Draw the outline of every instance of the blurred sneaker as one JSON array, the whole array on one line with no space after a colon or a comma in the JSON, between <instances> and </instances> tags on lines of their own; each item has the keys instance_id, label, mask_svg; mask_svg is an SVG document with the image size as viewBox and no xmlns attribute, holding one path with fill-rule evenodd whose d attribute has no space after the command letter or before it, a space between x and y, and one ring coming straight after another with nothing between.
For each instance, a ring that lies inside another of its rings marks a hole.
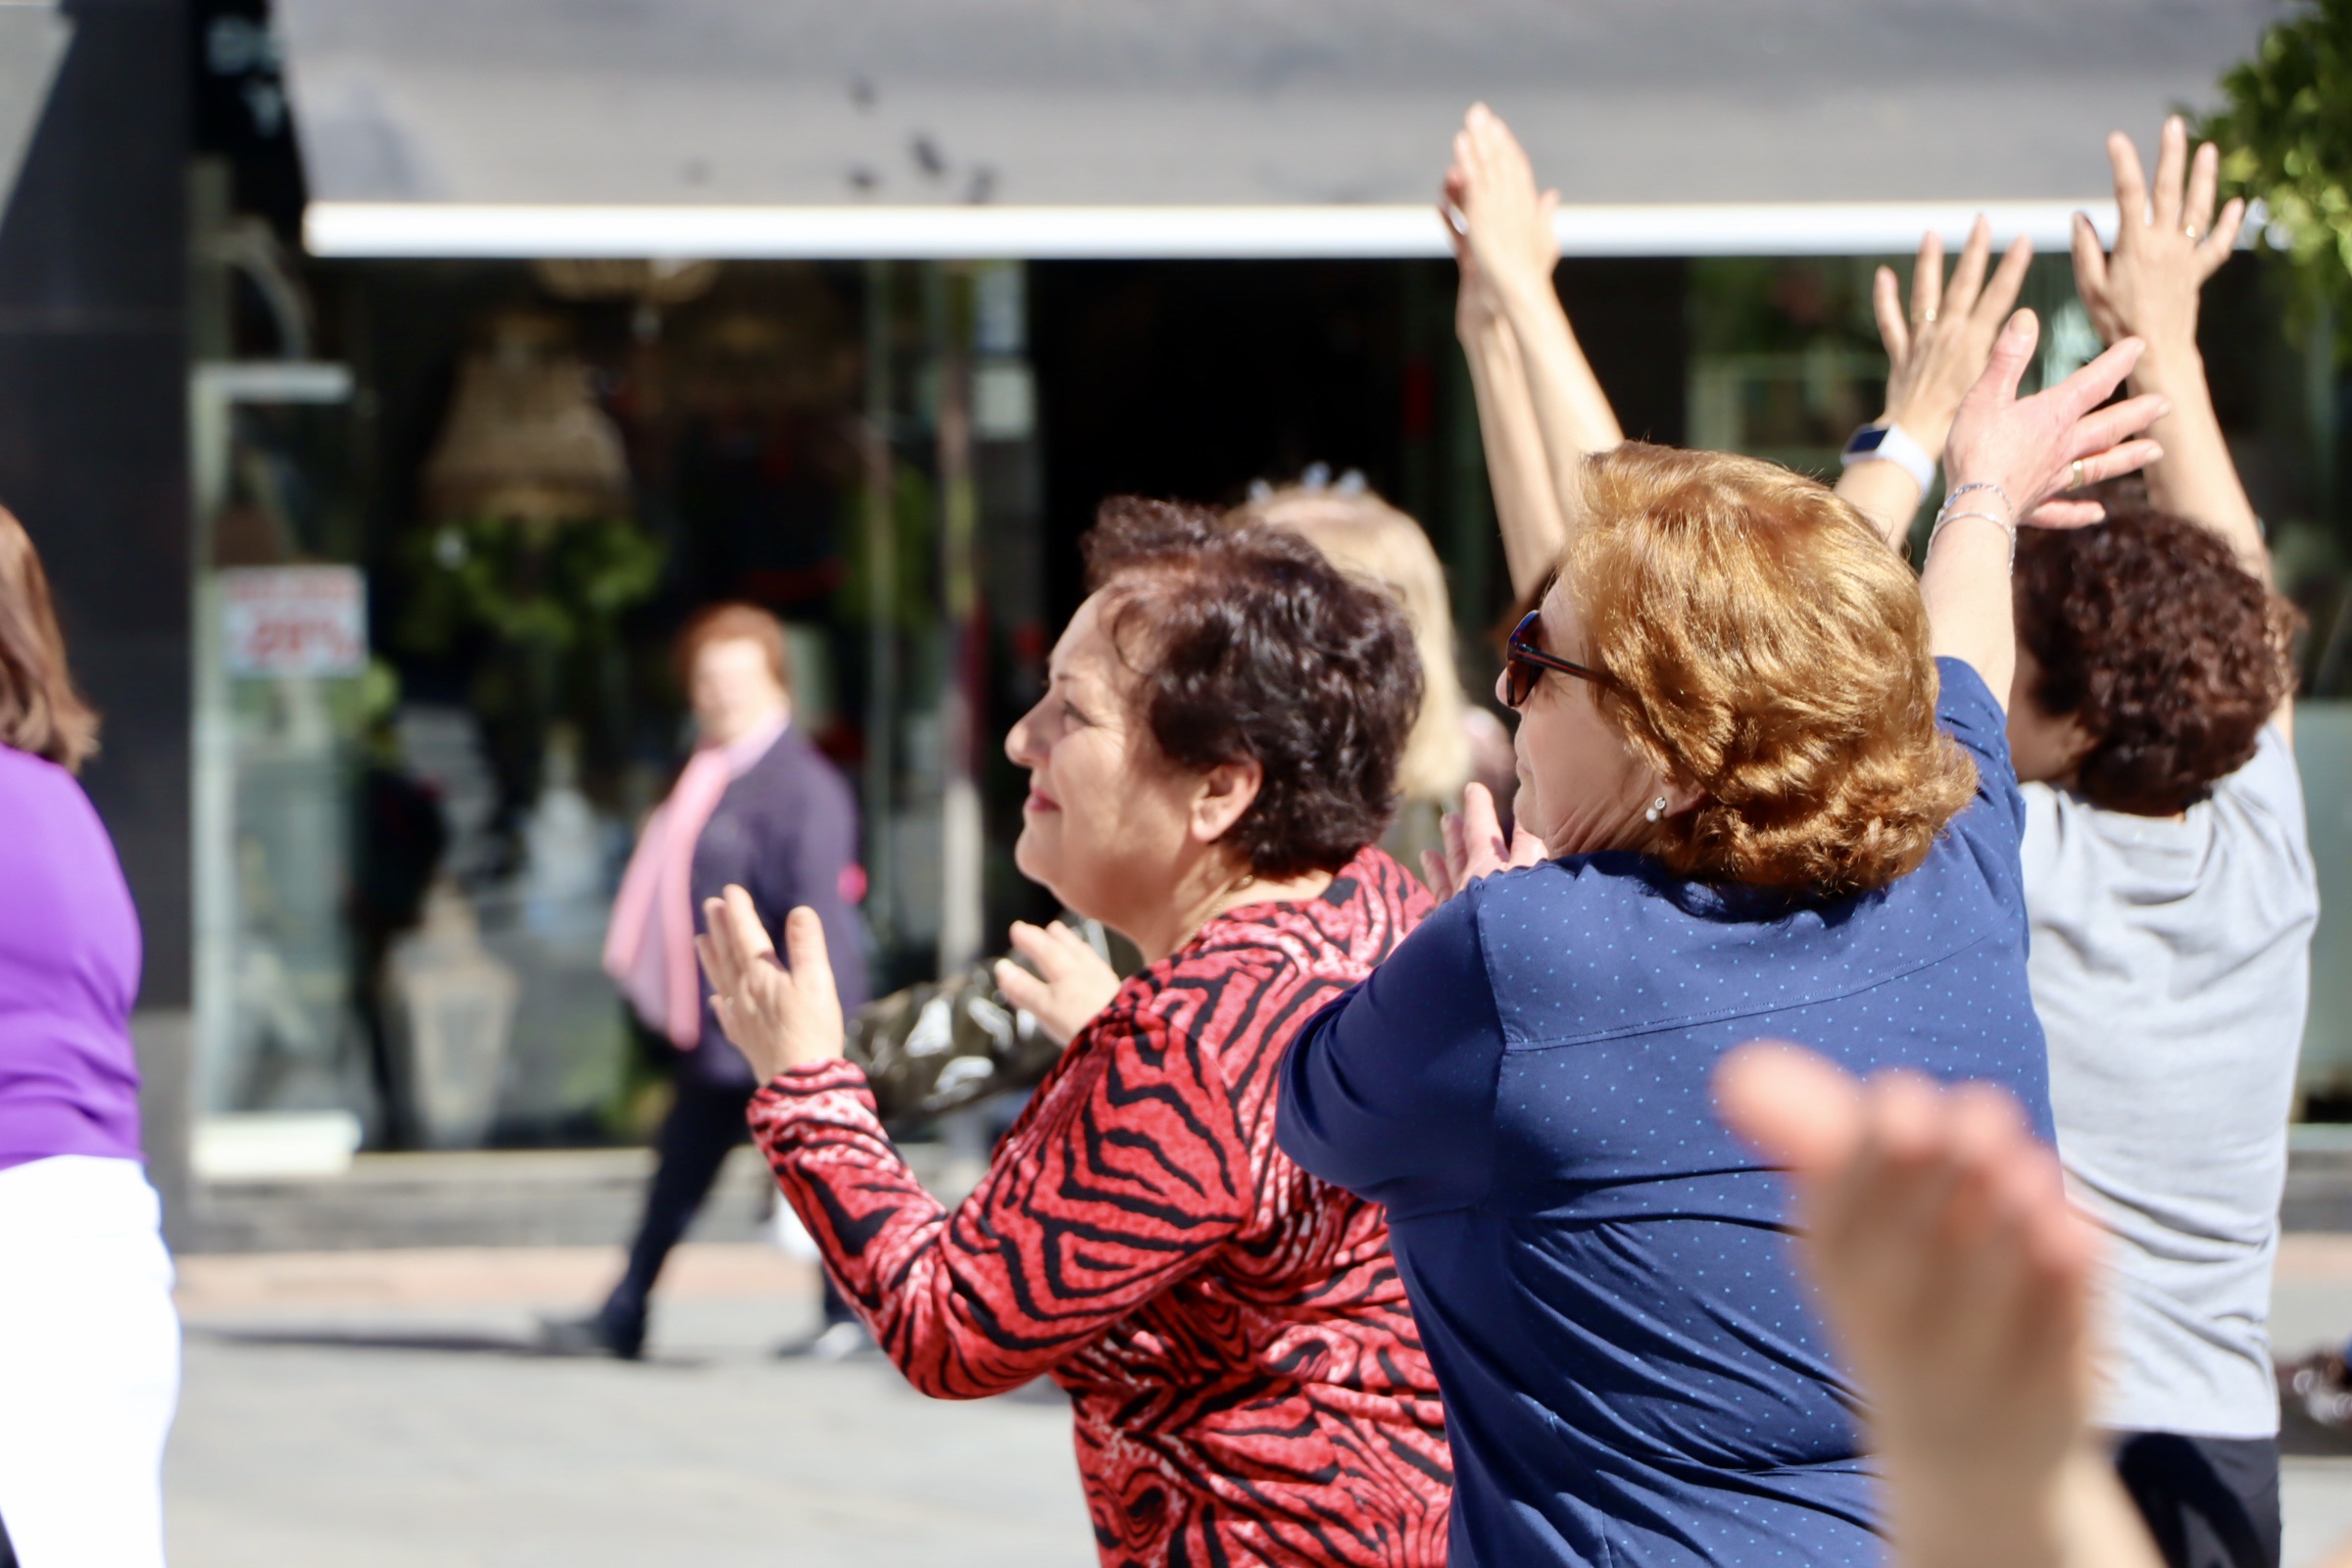
<instances>
[{"instance_id":1,"label":"blurred sneaker","mask_svg":"<svg viewBox=\"0 0 2352 1568\"><path fill-rule=\"evenodd\" d=\"M645 1323L618 1323L602 1310L578 1318L540 1318L539 1341L541 1348L550 1354L575 1356L606 1356L636 1361L644 1356Z\"/></svg>"},{"instance_id":2,"label":"blurred sneaker","mask_svg":"<svg viewBox=\"0 0 2352 1568\"><path fill-rule=\"evenodd\" d=\"M785 1343L777 1348L774 1353L780 1358L793 1359L805 1358L823 1361L837 1361L880 1353L878 1348L862 1324L853 1319L827 1324L813 1336Z\"/></svg>"},{"instance_id":3,"label":"blurred sneaker","mask_svg":"<svg viewBox=\"0 0 2352 1568\"><path fill-rule=\"evenodd\" d=\"M2340 1350L2322 1350L2278 1367L2278 1373L2282 1400L2299 1403L2307 1417L2319 1426L2338 1430L2352 1429L2352 1372Z\"/></svg>"}]
</instances>

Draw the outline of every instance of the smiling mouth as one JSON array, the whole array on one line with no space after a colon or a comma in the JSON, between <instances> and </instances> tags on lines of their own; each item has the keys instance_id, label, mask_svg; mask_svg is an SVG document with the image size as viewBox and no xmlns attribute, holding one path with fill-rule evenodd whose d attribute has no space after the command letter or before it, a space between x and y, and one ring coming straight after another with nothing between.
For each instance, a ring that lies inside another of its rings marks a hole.
<instances>
[{"instance_id":1,"label":"smiling mouth","mask_svg":"<svg viewBox=\"0 0 2352 1568\"><path fill-rule=\"evenodd\" d=\"M1032 786L1023 804L1023 812L1059 810L1058 804L1043 792Z\"/></svg>"}]
</instances>

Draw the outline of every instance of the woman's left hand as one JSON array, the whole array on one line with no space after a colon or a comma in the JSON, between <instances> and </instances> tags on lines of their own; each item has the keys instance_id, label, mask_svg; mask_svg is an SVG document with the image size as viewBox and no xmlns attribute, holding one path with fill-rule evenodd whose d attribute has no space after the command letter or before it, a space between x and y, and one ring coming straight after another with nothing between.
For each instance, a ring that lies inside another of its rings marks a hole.
<instances>
[{"instance_id":1,"label":"woman's left hand","mask_svg":"<svg viewBox=\"0 0 2352 1568\"><path fill-rule=\"evenodd\" d=\"M790 968L780 962L751 899L743 887L730 885L721 898L705 901L706 933L696 939L696 949L712 989L714 1011L727 1039L741 1051L762 1084L791 1068L839 1059L844 1055L846 1030L821 921L813 909L801 906L788 913L784 934Z\"/></svg>"},{"instance_id":2,"label":"woman's left hand","mask_svg":"<svg viewBox=\"0 0 2352 1568\"><path fill-rule=\"evenodd\" d=\"M2140 340L2126 338L2053 387L2022 400L2015 394L2037 342L2038 324L2032 311L2018 311L1996 341L1984 371L1963 401L1952 427L1945 459L1947 480L1955 497L1968 485L1989 486L2007 506L2007 521L2058 527L2091 524L2104 517L2097 501L2052 501L2057 494L2137 470L2163 455L2155 441L2131 439L2168 412L2167 400L2151 394L2101 407L2130 373L2143 352ZM1980 510L1971 495L1959 510Z\"/></svg>"},{"instance_id":3,"label":"woman's left hand","mask_svg":"<svg viewBox=\"0 0 2352 1568\"><path fill-rule=\"evenodd\" d=\"M1893 270L1881 266L1874 278L1874 308L1889 366L1883 423L1898 425L1932 455L1939 457L1959 404L1983 370L1993 342L2022 288L2033 255L2030 241L2020 236L1987 280L1991 234L1987 220L1978 216L1947 284L1943 277L1943 242L1933 230L1923 238L1915 266L1910 313L1905 315Z\"/></svg>"},{"instance_id":4,"label":"woman's left hand","mask_svg":"<svg viewBox=\"0 0 2352 1568\"><path fill-rule=\"evenodd\" d=\"M1506 843L1493 796L1485 785L1473 782L1464 788L1461 813L1447 813L1442 821L1445 852L1425 851L1422 856L1424 876L1438 900L1443 903L1478 879L1496 872L1536 865L1547 858L1544 843L1517 825Z\"/></svg>"},{"instance_id":5,"label":"woman's left hand","mask_svg":"<svg viewBox=\"0 0 2352 1568\"><path fill-rule=\"evenodd\" d=\"M1064 1046L1110 1003L1122 985L1118 972L1076 932L1058 920L1043 927L1015 920L1008 931L1013 948L1034 966L1034 972L1008 959L997 959L992 972L1005 1000L1034 1016L1042 1032L1055 1044Z\"/></svg>"}]
</instances>

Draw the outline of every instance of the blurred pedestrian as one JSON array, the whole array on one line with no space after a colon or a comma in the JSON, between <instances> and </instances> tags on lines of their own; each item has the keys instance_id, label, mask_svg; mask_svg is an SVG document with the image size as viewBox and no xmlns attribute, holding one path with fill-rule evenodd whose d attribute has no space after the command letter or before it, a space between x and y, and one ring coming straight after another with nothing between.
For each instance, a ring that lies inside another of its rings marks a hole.
<instances>
[{"instance_id":1,"label":"blurred pedestrian","mask_svg":"<svg viewBox=\"0 0 2352 1568\"><path fill-rule=\"evenodd\" d=\"M709 1194L730 1150L746 1138L744 1113L757 1084L743 1056L726 1039L705 999L692 946L702 902L730 884L745 887L771 936L794 906L812 907L826 926L839 993L854 1006L865 997L865 972L852 906L858 888L856 808L848 784L793 722L791 667L784 629L771 613L753 605L723 604L700 611L676 636L673 665L691 703L699 742L674 786L646 823L614 903L604 960L642 1028L673 1054L673 1100L657 1140L658 1161L624 1273L597 1313L543 1325L551 1348L635 1358L644 1350L651 1296L665 1260Z\"/></svg>"},{"instance_id":2,"label":"blurred pedestrian","mask_svg":"<svg viewBox=\"0 0 2352 1568\"><path fill-rule=\"evenodd\" d=\"M144 1174L136 1058L128 1021L139 992L142 952L138 916L106 829L74 776L98 746L98 719L74 689L44 574L29 536L14 516L0 509L0 1522L24 1568L153 1568L163 1562L160 1466L178 1393L180 1339L157 1196Z\"/></svg>"},{"instance_id":3,"label":"blurred pedestrian","mask_svg":"<svg viewBox=\"0 0 2352 1568\"><path fill-rule=\"evenodd\" d=\"M1273 1146L1275 1066L1299 1022L1363 975L1428 909L1427 892L1374 844L1394 806L1396 767L1422 695L1409 628L1389 596L1342 574L1296 535L1163 503L1112 502L1087 541L1091 591L1054 651L1047 694L1012 729L1006 752L1031 776L1017 863L1066 904L1131 937L1148 962L1102 1005L1099 968L1077 964L1079 1029L968 1199L950 1211L926 1195L882 1132L859 1069L843 1059L844 1019L827 978L820 922L795 910L781 965L742 893L711 910L705 956L732 1036L771 1078L752 1106L756 1134L831 1272L909 1382L937 1397L983 1397L1050 1374L1072 1397L1080 1470L1102 1560L1114 1568L1250 1561L1421 1568L1445 1561L1448 1471L1443 1407L1389 1250L1382 1211L1303 1174Z\"/></svg>"}]
</instances>

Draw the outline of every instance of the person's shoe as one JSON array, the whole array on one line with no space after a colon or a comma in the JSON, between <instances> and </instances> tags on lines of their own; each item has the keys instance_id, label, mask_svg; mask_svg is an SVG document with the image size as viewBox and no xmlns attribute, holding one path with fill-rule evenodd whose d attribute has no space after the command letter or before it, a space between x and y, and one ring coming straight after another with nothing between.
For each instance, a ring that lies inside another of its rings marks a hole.
<instances>
[{"instance_id":1,"label":"person's shoe","mask_svg":"<svg viewBox=\"0 0 2352 1568\"><path fill-rule=\"evenodd\" d=\"M861 1323L853 1319L829 1323L812 1336L784 1343L774 1352L779 1358L794 1359L804 1358L830 1362L879 1353L879 1348Z\"/></svg>"},{"instance_id":2,"label":"person's shoe","mask_svg":"<svg viewBox=\"0 0 2352 1568\"><path fill-rule=\"evenodd\" d=\"M645 1335L644 1323L617 1323L602 1310L575 1318L543 1317L539 1321L540 1347L550 1354L576 1356L608 1356L630 1360L642 1359Z\"/></svg>"},{"instance_id":3,"label":"person's shoe","mask_svg":"<svg viewBox=\"0 0 2352 1568\"><path fill-rule=\"evenodd\" d=\"M2278 1368L2281 1396L2300 1403L2306 1415L2317 1425L2337 1430L2352 1429L2352 1375L2341 1352L2322 1350Z\"/></svg>"}]
</instances>

